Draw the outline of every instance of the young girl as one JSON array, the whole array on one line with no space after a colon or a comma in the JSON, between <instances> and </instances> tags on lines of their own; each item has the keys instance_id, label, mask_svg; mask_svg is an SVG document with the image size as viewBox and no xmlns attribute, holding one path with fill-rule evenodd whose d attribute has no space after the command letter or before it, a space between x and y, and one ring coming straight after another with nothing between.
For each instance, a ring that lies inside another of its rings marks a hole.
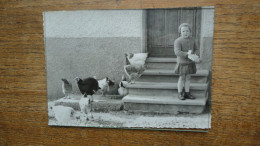
<instances>
[{"instance_id":1,"label":"young girl","mask_svg":"<svg viewBox=\"0 0 260 146\"><path fill-rule=\"evenodd\" d=\"M191 99L195 99L190 93L190 84L191 74L195 74L196 72L196 67L195 62L191 61L188 57L189 52L192 54L197 54L198 56L199 51L196 45L195 41L191 36L191 27L188 23L184 23L180 25L178 30L181 35L180 37L175 40L174 45L174 51L177 57L177 64L175 68L175 73L178 74L179 74L178 87L178 97L180 100ZM185 90L185 94L183 91L183 86Z\"/></svg>"}]
</instances>

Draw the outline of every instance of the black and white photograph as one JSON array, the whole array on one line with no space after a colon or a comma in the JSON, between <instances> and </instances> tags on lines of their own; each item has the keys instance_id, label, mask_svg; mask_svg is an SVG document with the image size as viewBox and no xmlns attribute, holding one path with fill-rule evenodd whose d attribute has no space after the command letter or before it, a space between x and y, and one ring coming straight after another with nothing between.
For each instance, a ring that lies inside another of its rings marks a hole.
<instances>
[{"instance_id":1,"label":"black and white photograph","mask_svg":"<svg viewBox=\"0 0 260 146\"><path fill-rule=\"evenodd\" d=\"M214 6L207 7L195 7L155 9L113 10L96 10L50 11L43 13L44 24L44 34L46 69L47 78L48 126L71 126L84 127L136 129L208 131L211 127L211 89L213 50L214 14Z\"/></svg>"}]
</instances>

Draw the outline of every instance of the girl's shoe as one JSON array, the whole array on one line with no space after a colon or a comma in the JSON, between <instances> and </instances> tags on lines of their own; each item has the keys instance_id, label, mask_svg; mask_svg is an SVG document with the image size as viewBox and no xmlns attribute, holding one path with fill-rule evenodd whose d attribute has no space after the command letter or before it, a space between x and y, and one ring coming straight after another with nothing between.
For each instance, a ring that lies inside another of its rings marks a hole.
<instances>
[{"instance_id":1,"label":"girl's shoe","mask_svg":"<svg viewBox=\"0 0 260 146\"><path fill-rule=\"evenodd\" d=\"M179 92L181 93L178 93L178 98L181 100L185 100L185 98L183 92Z\"/></svg>"},{"instance_id":2,"label":"girl's shoe","mask_svg":"<svg viewBox=\"0 0 260 146\"><path fill-rule=\"evenodd\" d=\"M185 93L184 97L188 99L197 99L195 97L190 94L190 92L185 92Z\"/></svg>"}]
</instances>

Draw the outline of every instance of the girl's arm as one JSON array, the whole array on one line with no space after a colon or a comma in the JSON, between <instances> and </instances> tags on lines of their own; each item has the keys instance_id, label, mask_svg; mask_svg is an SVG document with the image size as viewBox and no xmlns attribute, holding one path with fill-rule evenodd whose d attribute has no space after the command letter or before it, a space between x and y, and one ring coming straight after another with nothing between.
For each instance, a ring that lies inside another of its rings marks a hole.
<instances>
[{"instance_id":1,"label":"girl's arm","mask_svg":"<svg viewBox=\"0 0 260 146\"><path fill-rule=\"evenodd\" d=\"M188 54L189 53L181 51L181 42L177 39L176 41L175 39L174 46L174 51L177 57L178 56L183 57L183 58L187 58Z\"/></svg>"}]
</instances>

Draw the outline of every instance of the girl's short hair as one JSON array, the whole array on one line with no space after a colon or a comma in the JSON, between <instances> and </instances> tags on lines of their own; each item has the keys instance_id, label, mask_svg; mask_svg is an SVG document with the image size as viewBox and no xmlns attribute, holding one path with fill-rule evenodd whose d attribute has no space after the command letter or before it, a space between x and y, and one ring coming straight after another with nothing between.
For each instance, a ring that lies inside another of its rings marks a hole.
<instances>
[{"instance_id":1,"label":"girl's short hair","mask_svg":"<svg viewBox=\"0 0 260 146\"><path fill-rule=\"evenodd\" d=\"M183 23L179 26L178 31L180 34L181 32L181 28L184 27L188 27L191 33L191 25L187 23Z\"/></svg>"}]
</instances>

